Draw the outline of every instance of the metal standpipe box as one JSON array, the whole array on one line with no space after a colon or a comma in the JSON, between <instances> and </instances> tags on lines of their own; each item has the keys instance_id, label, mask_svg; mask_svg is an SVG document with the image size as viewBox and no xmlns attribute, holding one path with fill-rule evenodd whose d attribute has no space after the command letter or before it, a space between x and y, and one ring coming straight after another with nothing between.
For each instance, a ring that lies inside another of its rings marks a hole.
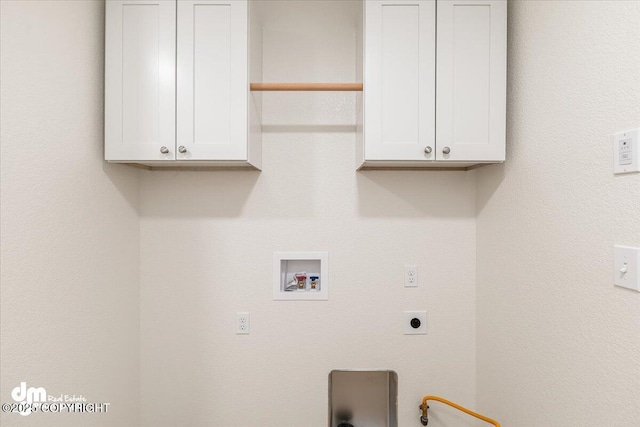
<instances>
[{"instance_id":1,"label":"metal standpipe box","mask_svg":"<svg viewBox=\"0 0 640 427\"><path fill-rule=\"evenodd\" d=\"M334 370L329 375L329 427L398 427L397 406L398 381L396 372L387 370L371 371L343 370Z\"/></svg>"}]
</instances>

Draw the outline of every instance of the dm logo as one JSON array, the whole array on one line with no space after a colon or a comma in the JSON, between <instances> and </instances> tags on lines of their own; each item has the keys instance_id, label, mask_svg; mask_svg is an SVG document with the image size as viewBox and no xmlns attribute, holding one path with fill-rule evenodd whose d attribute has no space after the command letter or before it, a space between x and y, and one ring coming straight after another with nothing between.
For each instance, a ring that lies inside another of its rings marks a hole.
<instances>
[{"instance_id":1,"label":"dm logo","mask_svg":"<svg viewBox=\"0 0 640 427\"><path fill-rule=\"evenodd\" d=\"M31 387L27 388L26 382L21 382L19 386L14 388L11 393L13 400L19 403L26 404L25 408L19 413L23 416L31 415L32 410L32 405L35 403L39 403L46 402L47 395L46 390L42 387Z\"/></svg>"}]
</instances>

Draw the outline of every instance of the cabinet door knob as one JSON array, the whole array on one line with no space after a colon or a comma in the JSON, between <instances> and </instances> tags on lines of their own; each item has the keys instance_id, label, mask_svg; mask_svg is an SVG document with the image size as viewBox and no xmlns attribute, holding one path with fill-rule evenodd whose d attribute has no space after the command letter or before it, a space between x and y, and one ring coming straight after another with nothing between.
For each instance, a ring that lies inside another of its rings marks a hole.
<instances>
[{"instance_id":1,"label":"cabinet door knob","mask_svg":"<svg viewBox=\"0 0 640 427\"><path fill-rule=\"evenodd\" d=\"M187 152L187 148L183 146L179 146L178 151L183 154Z\"/></svg>"},{"instance_id":2,"label":"cabinet door knob","mask_svg":"<svg viewBox=\"0 0 640 427\"><path fill-rule=\"evenodd\" d=\"M450 149L449 147L444 147L442 151L444 155L445 154L449 154L451 150Z\"/></svg>"},{"instance_id":3,"label":"cabinet door knob","mask_svg":"<svg viewBox=\"0 0 640 427\"><path fill-rule=\"evenodd\" d=\"M424 152L427 154L431 154L432 152L432 147L428 146L426 148L425 146Z\"/></svg>"},{"instance_id":4,"label":"cabinet door knob","mask_svg":"<svg viewBox=\"0 0 640 427\"><path fill-rule=\"evenodd\" d=\"M165 146L163 146L160 148L160 152L163 154L167 154L169 153L169 149Z\"/></svg>"}]
</instances>

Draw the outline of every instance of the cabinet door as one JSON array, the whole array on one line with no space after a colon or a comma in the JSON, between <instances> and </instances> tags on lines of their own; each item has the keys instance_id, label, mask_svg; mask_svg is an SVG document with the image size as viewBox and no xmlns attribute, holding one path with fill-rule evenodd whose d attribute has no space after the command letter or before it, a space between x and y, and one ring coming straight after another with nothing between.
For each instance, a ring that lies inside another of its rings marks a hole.
<instances>
[{"instance_id":1,"label":"cabinet door","mask_svg":"<svg viewBox=\"0 0 640 427\"><path fill-rule=\"evenodd\" d=\"M247 0L178 0L177 73L177 146L185 148L177 156L177 160L247 160L248 44L247 28L248 24Z\"/></svg>"},{"instance_id":2,"label":"cabinet door","mask_svg":"<svg viewBox=\"0 0 640 427\"><path fill-rule=\"evenodd\" d=\"M450 161L503 161L505 157L506 79L506 0L438 0L437 17L437 87L436 138L437 144L436 159Z\"/></svg>"},{"instance_id":3,"label":"cabinet door","mask_svg":"<svg viewBox=\"0 0 640 427\"><path fill-rule=\"evenodd\" d=\"M364 83L365 123L365 142L364 155L366 160L391 160L426 161L433 160L434 155L425 153L425 147L434 147L435 129L435 34L436 14L434 0L407 0L401 1L387 0L365 1L365 72Z\"/></svg>"},{"instance_id":4,"label":"cabinet door","mask_svg":"<svg viewBox=\"0 0 640 427\"><path fill-rule=\"evenodd\" d=\"M105 159L115 161L158 161L174 159L175 135L175 63L176 1L158 0L107 0L106 6L105 67Z\"/></svg>"}]
</instances>

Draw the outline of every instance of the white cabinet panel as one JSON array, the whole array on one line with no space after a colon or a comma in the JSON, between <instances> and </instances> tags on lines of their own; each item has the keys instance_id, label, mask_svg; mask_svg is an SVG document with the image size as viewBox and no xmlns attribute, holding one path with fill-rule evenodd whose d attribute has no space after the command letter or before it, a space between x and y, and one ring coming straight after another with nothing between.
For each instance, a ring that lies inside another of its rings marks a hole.
<instances>
[{"instance_id":1,"label":"white cabinet panel","mask_svg":"<svg viewBox=\"0 0 640 427\"><path fill-rule=\"evenodd\" d=\"M503 161L505 156L506 76L506 1L458 0L439 0L437 12L438 35L437 40L437 66L436 159L458 162L467 161Z\"/></svg>"},{"instance_id":2,"label":"white cabinet panel","mask_svg":"<svg viewBox=\"0 0 640 427\"><path fill-rule=\"evenodd\" d=\"M382 57L381 78L382 140L382 144L416 144L419 139L419 93L416 89L420 85L419 60L419 5L400 6L390 5L382 5Z\"/></svg>"},{"instance_id":3,"label":"white cabinet panel","mask_svg":"<svg viewBox=\"0 0 640 427\"><path fill-rule=\"evenodd\" d=\"M247 1L242 0L222 1L198 0L179 0L178 4L177 71L177 147L185 147L177 153L177 160L247 160L248 44L248 20Z\"/></svg>"},{"instance_id":4,"label":"white cabinet panel","mask_svg":"<svg viewBox=\"0 0 640 427\"><path fill-rule=\"evenodd\" d=\"M155 5L142 6L138 5L123 5L123 38L129 42L122 44L122 51L123 65L122 70L123 144L153 144L159 142L159 93L158 88L160 83L158 65L160 56L158 39L159 35L158 21L159 7Z\"/></svg>"},{"instance_id":5,"label":"white cabinet panel","mask_svg":"<svg viewBox=\"0 0 640 427\"><path fill-rule=\"evenodd\" d=\"M434 146L435 124L435 0L397 1L393 0L365 1L365 33L364 120L365 160L429 161L434 157L425 153L425 148Z\"/></svg>"},{"instance_id":6,"label":"white cabinet panel","mask_svg":"<svg viewBox=\"0 0 640 427\"><path fill-rule=\"evenodd\" d=\"M175 56L176 14L176 2L159 0L154 1L142 0L110 1L106 3L105 75L105 160L161 161L175 159Z\"/></svg>"}]
</instances>

